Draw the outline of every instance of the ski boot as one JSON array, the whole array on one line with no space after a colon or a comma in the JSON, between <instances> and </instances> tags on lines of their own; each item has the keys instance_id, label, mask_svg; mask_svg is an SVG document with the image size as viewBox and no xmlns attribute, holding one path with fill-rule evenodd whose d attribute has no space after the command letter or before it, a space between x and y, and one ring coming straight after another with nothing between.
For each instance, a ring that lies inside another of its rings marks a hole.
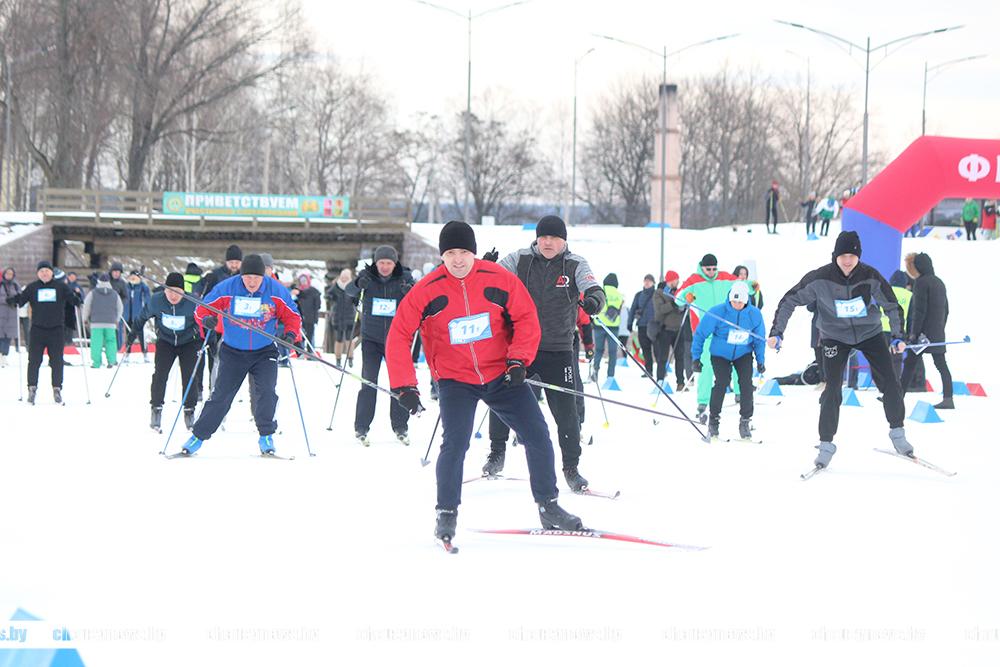
<instances>
[{"instance_id":1,"label":"ski boot","mask_svg":"<svg viewBox=\"0 0 1000 667\"><path fill-rule=\"evenodd\" d=\"M714 416L708 420L708 438L719 438L719 431L720 417Z\"/></svg>"},{"instance_id":2,"label":"ski boot","mask_svg":"<svg viewBox=\"0 0 1000 667\"><path fill-rule=\"evenodd\" d=\"M436 524L434 532L435 539L450 543L455 534L457 523L457 509L436 509Z\"/></svg>"},{"instance_id":3,"label":"ski boot","mask_svg":"<svg viewBox=\"0 0 1000 667\"><path fill-rule=\"evenodd\" d=\"M568 513L558 505L556 498L544 502L538 503L539 513L539 517L543 528L553 530L559 530L572 531L583 530L583 525L580 518Z\"/></svg>"},{"instance_id":4,"label":"ski boot","mask_svg":"<svg viewBox=\"0 0 1000 667\"><path fill-rule=\"evenodd\" d=\"M826 468L829 464L833 455L836 451L836 447L832 442L822 441L816 448L820 451L814 462L814 465L819 468Z\"/></svg>"},{"instance_id":5,"label":"ski boot","mask_svg":"<svg viewBox=\"0 0 1000 667\"><path fill-rule=\"evenodd\" d=\"M741 418L739 422L739 437L744 440L750 440L752 436L750 422L750 418L743 419Z\"/></svg>"},{"instance_id":6,"label":"ski boot","mask_svg":"<svg viewBox=\"0 0 1000 667\"><path fill-rule=\"evenodd\" d=\"M57 404L62 404L61 387L53 387L53 392L54 402Z\"/></svg>"},{"instance_id":7,"label":"ski boot","mask_svg":"<svg viewBox=\"0 0 1000 667\"><path fill-rule=\"evenodd\" d=\"M151 413L150 426L153 430L160 431L161 427L162 411L162 406L155 406L151 408Z\"/></svg>"},{"instance_id":8,"label":"ski boot","mask_svg":"<svg viewBox=\"0 0 1000 667\"><path fill-rule=\"evenodd\" d=\"M580 474L577 465L565 467L563 470L564 476L567 483L571 490L575 493L582 493L588 488L589 484L587 480Z\"/></svg>"},{"instance_id":9,"label":"ski boot","mask_svg":"<svg viewBox=\"0 0 1000 667\"><path fill-rule=\"evenodd\" d=\"M194 408L184 408L183 413L184 422L185 426L189 431L193 429L194 423L195 422L194 415Z\"/></svg>"},{"instance_id":10,"label":"ski boot","mask_svg":"<svg viewBox=\"0 0 1000 667\"><path fill-rule=\"evenodd\" d=\"M410 445L410 442L407 431L394 431L397 438L403 445L408 446Z\"/></svg>"},{"instance_id":11,"label":"ski boot","mask_svg":"<svg viewBox=\"0 0 1000 667\"><path fill-rule=\"evenodd\" d=\"M701 424L706 424L708 420L707 408L707 404L700 404L697 406L696 417Z\"/></svg>"},{"instance_id":12,"label":"ski boot","mask_svg":"<svg viewBox=\"0 0 1000 667\"><path fill-rule=\"evenodd\" d=\"M27 401L29 404L34 405L36 399L37 387L33 386L28 386L28 392Z\"/></svg>"},{"instance_id":13,"label":"ski boot","mask_svg":"<svg viewBox=\"0 0 1000 667\"><path fill-rule=\"evenodd\" d=\"M907 441L903 427L898 427L890 429L889 436L896 451L899 455L909 456L913 456L913 446Z\"/></svg>"},{"instance_id":14,"label":"ski boot","mask_svg":"<svg viewBox=\"0 0 1000 667\"><path fill-rule=\"evenodd\" d=\"M194 435L192 435L182 447L182 452L187 455L191 455L199 450L203 443L201 439Z\"/></svg>"},{"instance_id":15,"label":"ski boot","mask_svg":"<svg viewBox=\"0 0 1000 667\"><path fill-rule=\"evenodd\" d=\"M500 474L504 468L505 458L505 449L491 449L486 462L482 469L483 476L490 477L494 477Z\"/></svg>"},{"instance_id":16,"label":"ski boot","mask_svg":"<svg viewBox=\"0 0 1000 667\"><path fill-rule=\"evenodd\" d=\"M943 397L943 400L937 404L934 405L934 408L938 410L945 409L955 409L954 401L952 397Z\"/></svg>"},{"instance_id":17,"label":"ski boot","mask_svg":"<svg viewBox=\"0 0 1000 667\"><path fill-rule=\"evenodd\" d=\"M262 435L259 437L258 444L260 449L261 455L274 455L275 449L272 435Z\"/></svg>"},{"instance_id":18,"label":"ski boot","mask_svg":"<svg viewBox=\"0 0 1000 667\"><path fill-rule=\"evenodd\" d=\"M367 432L357 431L356 430L355 437L360 444L366 447L370 447L370 442L368 438Z\"/></svg>"}]
</instances>

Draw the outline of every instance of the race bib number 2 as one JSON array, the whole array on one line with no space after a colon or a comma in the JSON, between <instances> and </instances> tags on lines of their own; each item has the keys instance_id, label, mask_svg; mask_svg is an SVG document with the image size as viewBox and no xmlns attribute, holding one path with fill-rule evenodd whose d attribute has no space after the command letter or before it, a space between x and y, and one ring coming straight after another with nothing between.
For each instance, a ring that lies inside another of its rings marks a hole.
<instances>
[{"instance_id":1,"label":"race bib number 2","mask_svg":"<svg viewBox=\"0 0 1000 667\"><path fill-rule=\"evenodd\" d=\"M867 314L867 307L862 297L859 296L849 300L835 300L834 302L837 318L864 318Z\"/></svg>"},{"instance_id":2,"label":"race bib number 2","mask_svg":"<svg viewBox=\"0 0 1000 667\"><path fill-rule=\"evenodd\" d=\"M467 344L491 338L492 334L489 312L453 319L448 325L450 341L453 345Z\"/></svg>"}]
</instances>

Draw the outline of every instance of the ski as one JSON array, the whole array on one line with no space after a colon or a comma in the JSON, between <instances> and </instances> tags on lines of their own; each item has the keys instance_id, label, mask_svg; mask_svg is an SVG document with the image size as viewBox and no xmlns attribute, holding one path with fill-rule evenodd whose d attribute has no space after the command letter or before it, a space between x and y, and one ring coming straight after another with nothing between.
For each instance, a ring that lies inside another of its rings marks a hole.
<instances>
[{"instance_id":1,"label":"ski","mask_svg":"<svg viewBox=\"0 0 1000 667\"><path fill-rule=\"evenodd\" d=\"M726 438L721 441L728 443L738 443L759 444L757 445L763 444L763 440L756 439L750 438L743 438L738 437L734 438Z\"/></svg>"},{"instance_id":2,"label":"ski","mask_svg":"<svg viewBox=\"0 0 1000 667\"><path fill-rule=\"evenodd\" d=\"M190 454L182 451L173 454L165 455L163 456L167 459L187 458L191 458L197 454Z\"/></svg>"},{"instance_id":3,"label":"ski","mask_svg":"<svg viewBox=\"0 0 1000 667\"><path fill-rule=\"evenodd\" d=\"M654 546L694 551L706 550L708 547L662 542L630 535L614 533L591 529L573 530L575 531L552 529L534 528L536 529L472 529L476 532L485 534L508 535L573 537L595 539L602 539Z\"/></svg>"},{"instance_id":4,"label":"ski","mask_svg":"<svg viewBox=\"0 0 1000 667\"><path fill-rule=\"evenodd\" d=\"M919 465L949 477L957 475L957 473L946 470L925 460L912 455L907 456L899 453L893 450L874 448L875 451L906 460L908 460Z\"/></svg>"},{"instance_id":5,"label":"ski","mask_svg":"<svg viewBox=\"0 0 1000 667\"><path fill-rule=\"evenodd\" d=\"M516 481L520 482L525 481L529 481L528 479L515 477L507 477L499 474L497 475L482 475L464 480L463 484L469 483L482 480L497 481L495 480Z\"/></svg>"},{"instance_id":6,"label":"ski","mask_svg":"<svg viewBox=\"0 0 1000 667\"><path fill-rule=\"evenodd\" d=\"M813 469L807 472L800 475L801 480L806 480L810 479L814 476L819 472L825 468L819 466L815 466Z\"/></svg>"},{"instance_id":7,"label":"ski","mask_svg":"<svg viewBox=\"0 0 1000 667\"><path fill-rule=\"evenodd\" d=\"M453 545L450 539L436 539L437 544L443 548L446 553L451 554L459 554L459 549L457 546Z\"/></svg>"},{"instance_id":8,"label":"ski","mask_svg":"<svg viewBox=\"0 0 1000 667\"><path fill-rule=\"evenodd\" d=\"M295 459L294 455L289 457L279 455L272 453L266 454L262 453L256 456L259 458L283 460L290 461Z\"/></svg>"},{"instance_id":9,"label":"ski","mask_svg":"<svg viewBox=\"0 0 1000 667\"><path fill-rule=\"evenodd\" d=\"M595 491L589 488L585 488L580 491L574 493L581 495L593 496L613 500L617 499L620 495L621 491L616 491L612 494L610 493Z\"/></svg>"}]
</instances>

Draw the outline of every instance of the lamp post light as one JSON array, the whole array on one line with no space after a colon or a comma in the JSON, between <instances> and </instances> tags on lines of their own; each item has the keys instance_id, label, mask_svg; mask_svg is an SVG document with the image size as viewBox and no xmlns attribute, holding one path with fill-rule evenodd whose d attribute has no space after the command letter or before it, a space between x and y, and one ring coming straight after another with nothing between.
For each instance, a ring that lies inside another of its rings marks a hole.
<instances>
[{"instance_id":1,"label":"lamp post light","mask_svg":"<svg viewBox=\"0 0 1000 667\"><path fill-rule=\"evenodd\" d=\"M467 21L467 90L466 109L463 122L464 131L463 146L463 162L464 184L463 218L469 222L469 169L471 134L471 87L472 65L471 49L472 45L472 20L519 5L526 4L532 0L519 0L498 6L473 14L470 8L465 14L454 9L423 0L412 0L415 2L453 15Z\"/></svg>"},{"instance_id":2,"label":"lamp post light","mask_svg":"<svg viewBox=\"0 0 1000 667\"><path fill-rule=\"evenodd\" d=\"M573 109L572 132L572 154L571 183L570 204L566 214L566 225L572 224L572 218L576 200L576 163L577 141L577 83L578 67L581 61L588 55L596 50L596 47L592 47L574 60L573 87Z\"/></svg>"},{"instance_id":3,"label":"lamp post light","mask_svg":"<svg viewBox=\"0 0 1000 667\"><path fill-rule=\"evenodd\" d=\"M929 73L941 70L952 65L967 61L985 58L987 54L978 54L980 55L969 56L952 60L928 67L928 63L925 61L923 84L922 107L922 126L921 135L926 135L926 110L928 78Z\"/></svg>"},{"instance_id":4,"label":"lamp post light","mask_svg":"<svg viewBox=\"0 0 1000 667\"><path fill-rule=\"evenodd\" d=\"M736 37L738 33L724 35L693 43L671 52L667 52L667 47L663 46L662 51L639 44L611 36L595 33L594 36L636 48L662 59L662 75L659 98L660 124L660 206L659 216L660 238L660 276L664 276L665 266L665 238L664 229L666 225L666 184L667 110L666 87L667 58L696 47Z\"/></svg>"},{"instance_id":5,"label":"lamp post light","mask_svg":"<svg viewBox=\"0 0 1000 667\"><path fill-rule=\"evenodd\" d=\"M959 29L962 25L935 29L909 35L891 40L874 47L871 44L871 36L867 37L864 47L860 45L828 32L800 24L781 20L775 20L781 24L809 31L818 34L848 47L849 55L854 48L865 54L865 89L863 123L862 172L861 186L865 186L868 180L868 151L869 117L868 109L870 72L873 68L871 64L871 53L885 49L886 53L883 59L889 55L887 47L913 41L923 37Z\"/></svg>"}]
</instances>

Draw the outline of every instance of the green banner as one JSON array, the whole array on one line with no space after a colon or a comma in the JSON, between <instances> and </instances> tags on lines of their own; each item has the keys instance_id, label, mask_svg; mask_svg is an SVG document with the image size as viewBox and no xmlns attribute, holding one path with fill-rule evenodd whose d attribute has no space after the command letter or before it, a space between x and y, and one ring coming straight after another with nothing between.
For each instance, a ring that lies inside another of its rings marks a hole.
<instances>
[{"instance_id":1,"label":"green banner","mask_svg":"<svg viewBox=\"0 0 1000 667\"><path fill-rule=\"evenodd\" d=\"M349 214L349 196L315 196L179 192L163 192L162 211L169 214L231 216L326 218L346 218Z\"/></svg>"}]
</instances>

